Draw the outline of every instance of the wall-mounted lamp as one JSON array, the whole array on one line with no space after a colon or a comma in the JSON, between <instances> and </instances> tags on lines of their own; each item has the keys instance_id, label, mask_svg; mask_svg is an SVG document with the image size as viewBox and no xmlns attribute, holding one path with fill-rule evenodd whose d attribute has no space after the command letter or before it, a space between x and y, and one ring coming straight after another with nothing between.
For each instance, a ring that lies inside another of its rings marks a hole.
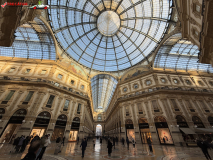
<instances>
[{"instance_id":1,"label":"wall-mounted lamp","mask_svg":"<svg viewBox=\"0 0 213 160\"><path fill-rule=\"evenodd\" d=\"M30 121L31 124L33 121Z\"/></svg>"},{"instance_id":2,"label":"wall-mounted lamp","mask_svg":"<svg viewBox=\"0 0 213 160\"><path fill-rule=\"evenodd\" d=\"M169 125L171 126L172 129L173 127L173 125Z\"/></svg>"},{"instance_id":3,"label":"wall-mounted lamp","mask_svg":"<svg viewBox=\"0 0 213 160\"><path fill-rule=\"evenodd\" d=\"M179 128L179 125L176 126Z\"/></svg>"},{"instance_id":4,"label":"wall-mounted lamp","mask_svg":"<svg viewBox=\"0 0 213 160\"><path fill-rule=\"evenodd\" d=\"M0 118L0 122L4 122L1 120Z\"/></svg>"},{"instance_id":5,"label":"wall-mounted lamp","mask_svg":"<svg viewBox=\"0 0 213 160\"><path fill-rule=\"evenodd\" d=\"M52 123L53 126L55 123Z\"/></svg>"},{"instance_id":6,"label":"wall-mounted lamp","mask_svg":"<svg viewBox=\"0 0 213 160\"><path fill-rule=\"evenodd\" d=\"M197 128L197 125L193 126L196 128Z\"/></svg>"},{"instance_id":7,"label":"wall-mounted lamp","mask_svg":"<svg viewBox=\"0 0 213 160\"><path fill-rule=\"evenodd\" d=\"M25 120L23 120L22 123L25 123Z\"/></svg>"},{"instance_id":8,"label":"wall-mounted lamp","mask_svg":"<svg viewBox=\"0 0 213 160\"><path fill-rule=\"evenodd\" d=\"M213 126L212 127L213 129Z\"/></svg>"}]
</instances>

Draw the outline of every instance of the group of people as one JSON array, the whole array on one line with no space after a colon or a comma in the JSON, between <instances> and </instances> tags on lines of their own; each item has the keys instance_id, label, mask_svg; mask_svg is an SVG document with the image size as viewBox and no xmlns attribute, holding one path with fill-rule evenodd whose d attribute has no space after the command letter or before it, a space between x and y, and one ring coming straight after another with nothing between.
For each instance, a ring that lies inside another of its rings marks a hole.
<instances>
[{"instance_id":1,"label":"group of people","mask_svg":"<svg viewBox=\"0 0 213 160\"><path fill-rule=\"evenodd\" d=\"M200 147L203 153L207 160L211 160L211 158L208 152L208 149L212 149L213 147L213 143L210 142L212 141L205 139L206 140L202 139L196 139L197 145L199 147Z\"/></svg>"},{"instance_id":2,"label":"group of people","mask_svg":"<svg viewBox=\"0 0 213 160\"><path fill-rule=\"evenodd\" d=\"M30 148L29 146L28 152L24 158L21 160L41 160L45 151L49 144L51 144L50 139L50 135L48 135L50 134L46 135L41 138L38 135L33 138L30 143Z\"/></svg>"},{"instance_id":3,"label":"group of people","mask_svg":"<svg viewBox=\"0 0 213 160\"><path fill-rule=\"evenodd\" d=\"M129 145L130 141L128 137L126 137L126 142L128 150L129 150ZM133 137L131 141L132 142L134 149L135 147L135 143L136 143ZM122 141L122 145L125 146L125 141L123 137L121 140Z\"/></svg>"},{"instance_id":4,"label":"group of people","mask_svg":"<svg viewBox=\"0 0 213 160\"><path fill-rule=\"evenodd\" d=\"M21 152L23 152L31 139L28 135L25 139L25 137L23 134L21 137L17 137L15 140L15 138L11 141L14 141L12 143L14 147L16 153Z\"/></svg>"}]
</instances>

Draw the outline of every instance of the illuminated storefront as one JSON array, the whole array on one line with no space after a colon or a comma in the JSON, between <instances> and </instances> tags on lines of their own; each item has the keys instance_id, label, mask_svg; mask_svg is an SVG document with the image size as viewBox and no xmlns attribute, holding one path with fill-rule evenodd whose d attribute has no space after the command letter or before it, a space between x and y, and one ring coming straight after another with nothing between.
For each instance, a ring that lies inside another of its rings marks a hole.
<instances>
[{"instance_id":1,"label":"illuminated storefront","mask_svg":"<svg viewBox=\"0 0 213 160\"><path fill-rule=\"evenodd\" d=\"M147 139L150 137L151 139L151 135L148 122L145 118L140 118L139 121L139 126L141 138L142 143L147 143Z\"/></svg>"},{"instance_id":2,"label":"illuminated storefront","mask_svg":"<svg viewBox=\"0 0 213 160\"><path fill-rule=\"evenodd\" d=\"M126 135L131 143L132 139L136 140L135 139L135 133L133 123L131 119L127 119L125 124L126 130Z\"/></svg>"},{"instance_id":3,"label":"illuminated storefront","mask_svg":"<svg viewBox=\"0 0 213 160\"><path fill-rule=\"evenodd\" d=\"M68 142L69 141L77 141L78 133L80 125L80 118L79 117L75 117L73 120L70 133L69 136Z\"/></svg>"}]
</instances>

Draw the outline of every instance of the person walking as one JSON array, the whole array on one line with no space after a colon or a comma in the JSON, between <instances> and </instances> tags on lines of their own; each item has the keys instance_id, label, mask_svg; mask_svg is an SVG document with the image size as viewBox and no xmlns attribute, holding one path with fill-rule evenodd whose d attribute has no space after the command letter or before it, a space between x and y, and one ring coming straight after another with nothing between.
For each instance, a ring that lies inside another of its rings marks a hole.
<instances>
[{"instance_id":1,"label":"person walking","mask_svg":"<svg viewBox=\"0 0 213 160\"><path fill-rule=\"evenodd\" d=\"M96 139L94 137L93 142L93 149L95 149L95 147Z\"/></svg>"},{"instance_id":2,"label":"person walking","mask_svg":"<svg viewBox=\"0 0 213 160\"><path fill-rule=\"evenodd\" d=\"M150 136L147 140L147 144L148 142L150 152L153 152L152 147L152 142Z\"/></svg>"},{"instance_id":3,"label":"person walking","mask_svg":"<svg viewBox=\"0 0 213 160\"><path fill-rule=\"evenodd\" d=\"M44 142L42 149L37 159L37 160L41 160L45 151L46 151L46 149L51 142L49 141L48 136L49 135L45 135L43 140ZM42 142L41 141L41 143L42 143Z\"/></svg>"},{"instance_id":4,"label":"person walking","mask_svg":"<svg viewBox=\"0 0 213 160\"><path fill-rule=\"evenodd\" d=\"M164 145L166 142L166 141L164 137L163 138Z\"/></svg>"},{"instance_id":5,"label":"person walking","mask_svg":"<svg viewBox=\"0 0 213 160\"><path fill-rule=\"evenodd\" d=\"M113 146L110 140L110 137L108 140L108 146L107 144L108 152L108 156L111 157L112 149Z\"/></svg>"},{"instance_id":6,"label":"person walking","mask_svg":"<svg viewBox=\"0 0 213 160\"><path fill-rule=\"evenodd\" d=\"M126 140L128 151L129 149L129 140L127 136Z\"/></svg>"},{"instance_id":7,"label":"person walking","mask_svg":"<svg viewBox=\"0 0 213 160\"><path fill-rule=\"evenodd\" d=\"M25 138L23 135L22 135L20 139L19 140L18 145L16 149L16 152L19 152Z\"/></svg>"},{"instance_id":8,"label":"person walking","mask_svg":"<svg viewBox=\"0 0 213 160\"><path fill-rule=\"evenodd\" d=\"M100 138L100 145L102 145L102 138Z\"/></svg>"},{"instance_id":9,"label":"person walking","mask_svg":"<svg viewBox=\"0 0 213 160\"><path fill-rule=\"evenodd\" d=\"M61 137L58 137L56 141L56 146L54 155L55 153L56 155L61 152L61 143L60 143L61 141Z\"/></svg>"},{"instance_id":10,"label":"person walking","mask_svg":"<svg viewBox=\"0 0 213 160\"><path fill-rule=\"evenodd\" d=\"M64 136L62 140L62 143L64 147L65 136Z\"/></svg>"},{"instance_id":11,"label":"person walking","mask_svg":"<svg viewBox=\"0 0 213 160\"><path fill-rule=\"evenodd\" d=\"M40 146L40 140L39 140L32 142L28 150L28 152L24 158L21 160L35 160L36 158L36 153L37 153Z\"/></svg>"},{"instance_id":12,"label":"person walking","mask_svg":"<svg viewBox=\"0 0 213 160\"><path fill-rule=\"evenodd\" d=\"M84 155L86 148L86 138L84 138L80 146L81 148L82 146L82 157L83 159Z\"/></svg>"},{"instance_id":13,"label":"person walking","mask_svg":"<svg viewBox=\"0 0 213 160\"><path fill-rule=\"evenodd\" d=\"M133 137L132 142L134 149L135 147L135 141Z\"/></svg>"},{"instance_id":14,"label":"person walking","mask_svg":"<svg viewBox=\"0 0 213 160\"><path fill-rule=\"evenodd\" d=\"M20 152L24 152L25 149L28 142L27 143L28 139L27 138L29 137L25 138L24 137L23 143L21 147L21 148Z\"/></svg>"},{"instance_id":15,"label":"person walking","mask_svg":"<svg viewBox=\"0 0 213 160\"><path fill-rule=\"evenodd\" d=\"M207 160L211 160L211 158L208 152L208 147L209 149L208 144L208 142L206 141L198 140L197 138L197 146L200 147L203 153Z\"/></svg>"},{"instance_id":16,"label":"person walking","mask_svg":"<svg viewBox=\"0 0 213 160\"><path fill-rule=\"evenodd\" d=\"M36 160L41 159L39 158L42 153L42 150L44 146L45 142L45 136L43 136L40 141L40 146L38 152L36 154Z\"/></svg>"},{"instance_id":17,"label":"person walking","mask_svg":"<svg viewBox=\"0 0 213 160\"><path fill-rule=\"evenodd\" d=\"M124 142L124 138L122 136L122 145L125 146Z\"/></svg>"},{"instance_id":18,"label":"person walking","mask_svg":"<svg viewBox=\"0 0 213 160\"><path fill-rule=\"evenodd\" d=\"M115 138L113 136L113 144L115 150Z\"/></svg>"}]
</instances>

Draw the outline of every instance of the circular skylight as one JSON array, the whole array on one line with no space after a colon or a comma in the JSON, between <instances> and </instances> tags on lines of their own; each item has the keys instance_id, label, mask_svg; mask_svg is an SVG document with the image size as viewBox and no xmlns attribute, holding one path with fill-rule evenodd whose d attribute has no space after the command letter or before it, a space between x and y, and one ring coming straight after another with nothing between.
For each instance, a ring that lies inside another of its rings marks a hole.
<instances>
[{"instance_id":1,"label":"circular skylight","mask_svg":"<svg viewBox=\"0 0 213 160\"><path fill-rule=\"evenodd\" d=\"M111 36L115 34L118 30L120 26L120 19L119 17L115 12L111 11L106 11L102 13L101 13L99 17L98 16L97 25L98 29L103 35L107 36Z\"/></svg>"},{"instance_id":2,"label":"circular skylight","mask_svg":"<svg viewBox=\"0 0 213 160\"><path fill-rule=\"evenodd\" d=\"M112 1L103 0L48 0L48 5L50 5L50 9L48 10L50 23L56 38L63 49L62 55L66 54L71 57L76 61L89 68L101 71L117 71L126 69L142 61L150 62L153 57L150 55L157 46L166 32L172 9L169 9L173 2L169 0L110 0Z\"/></svg>"}]
</instances>

